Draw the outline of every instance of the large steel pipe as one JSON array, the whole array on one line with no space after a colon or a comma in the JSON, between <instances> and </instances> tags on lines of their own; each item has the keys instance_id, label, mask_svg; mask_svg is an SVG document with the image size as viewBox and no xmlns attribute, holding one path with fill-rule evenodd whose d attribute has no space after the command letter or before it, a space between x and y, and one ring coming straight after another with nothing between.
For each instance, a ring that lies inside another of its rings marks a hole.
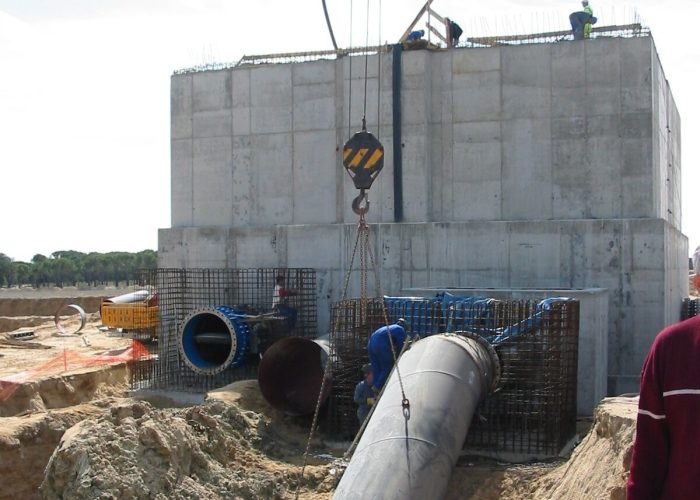
<instances>
[{"instance_id":1,"label":"large steel pipe","mask_svg":"<svg viewBox=\"0 0 700 500\"><path fill-rule=\"evenodd\" d=\"M328 397L331 387L330 379L323 384L324 373L329 351L328 341L324 339L313 340L297 337L289 337L278 341L265 351L258 369L258 379L261 391L265 399L275 408L291 415L302 415L314 413L320 392L323 385L322 403Z\"/></svg>"},{"instance_id":2,"label":"large steel pipe","mask_svg":"<svg viewBox=\"0 0 700 500\"><path fill-rule=\"evenodd\" d=\"M186 365L195 372L204 375L214 375L222 372L229 368L236 367L243 363L248 350L249 340L249 328L243 319L244 313L235 309L225 306L197 308L185 317L179 330L179 341L178 345L181 356Z\"/></svg>"},{"instance_id":3,"label":"large steel pipe","mask_svg":"<svg viewBox=\"0 0 700 500\"><path fill-rule=\"evenodd\" d=\"M133 292L109 298L106 299L102 302L117 304L122 304L138 302L144 301L152 295L148 290L139 290L134 292Z\"/></svg>"},{"instance_id":4,"label":"large steel pipe","mask_svg":"<svg viewBox=\"0 0 700 500\"><path fill-rule=\"evenodd\" d=\"M499 376L499 360L493 348L481 338L442 334L428 337L419 341L403 354L398 363L406 397L411 402L408 411L402 407L402 395L396 369L392 374L351 460L335 492L334 499L411 499L422 500L443 498L474 413L480 401L496 386Z\"/></svg>"}]
</instances>

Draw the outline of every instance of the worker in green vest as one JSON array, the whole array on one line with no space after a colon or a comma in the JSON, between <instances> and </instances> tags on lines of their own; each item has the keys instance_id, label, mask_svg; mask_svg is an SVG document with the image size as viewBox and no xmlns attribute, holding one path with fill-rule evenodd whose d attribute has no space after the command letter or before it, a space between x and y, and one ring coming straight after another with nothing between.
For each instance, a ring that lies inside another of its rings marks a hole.
<instances>
[{"instance_id":1,"label":"worker in green vest","mask_svg":"<svg viewBox=\"0 0 700 500\"><path fill-rule=\"evenodd\" d=\"M582 0L583 12L587 13L592 19L593 15L593 11L590 5L588 0ZM592 30L592 25L590 21L584 24L584 31L583 29L584 38L586 39L590 38L590 34Z\"/></svg>"}]
</instances>

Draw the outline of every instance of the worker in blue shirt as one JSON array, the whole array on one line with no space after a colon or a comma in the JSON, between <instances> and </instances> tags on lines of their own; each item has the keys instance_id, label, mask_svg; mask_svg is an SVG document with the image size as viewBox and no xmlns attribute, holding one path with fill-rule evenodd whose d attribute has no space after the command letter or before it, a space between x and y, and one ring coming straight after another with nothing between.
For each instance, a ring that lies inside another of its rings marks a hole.
<instances>
[{"instance_id":1,"label":"worker in blue shirt","mask_svg":"<svg viewBox=\"0 0 700 500\"><path fill-rule=\"evenodd\" d=\"M370 337L368 344L368 353L370 361L373 378L373 389L378 393L386 381L394 365L394 359L398 357L403 347L404 342L406 338L406 321L401 317L395 324L379 327ZM390 350L393 342L394 353Z\"/></svg>"},{"instance_id":2,"label":"worker in blue shirt","mask_svg":"<svg viewBox=\"0 0 700 500\"><path fill-rule=\"evenodd\" d=\"M356 386L354 396L355 403L358 404L357 415L360 424L362 424L369 413L370 407L374 405L376 396L372 388L373 378L370 364L364 364L362 370L364 377Z\"/></svg>"}]
</instances>

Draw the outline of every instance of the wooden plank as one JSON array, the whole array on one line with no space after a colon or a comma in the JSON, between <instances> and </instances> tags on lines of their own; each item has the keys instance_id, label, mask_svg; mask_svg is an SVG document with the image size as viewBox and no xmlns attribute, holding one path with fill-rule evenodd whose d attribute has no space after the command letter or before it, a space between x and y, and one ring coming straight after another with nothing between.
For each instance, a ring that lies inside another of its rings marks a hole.
<instances>
[{"instance_id":1,"label":"wooden plank","mask_svg":"<svg viewBox=\"0 0 700 500\"><path fill-rule=\"evenodd\" d=\"M443 42L449 45L449 44L446 38L435 28L431 25L427 23L426 22L426 27Z\"/></svg>"},{"instance_id":2,"label":"wooden plank","mask_svg":"<svg viewBox=\"0 0 700 500\"><path fill-rule=\"evenodd\" d=\"M437 20L444 24L446 22L445 19L436 12L431 8L428 9L428 10L431 16L435 17Z\"/></svg>"},{"instance_id":3,"label":"wooden plank","mask_svg":"<svg viewBox=\"0 0 700 500\"><path fill-rule=\"evenodd\" d=\"M429 8L433 0L428 0L424 6L422 7L412 23L410 24L408 28L400 38L400 42L405 42L408 36L411 32L415 26L420 20L420 19L425 13Z\"/></svg>"}]
</instances>

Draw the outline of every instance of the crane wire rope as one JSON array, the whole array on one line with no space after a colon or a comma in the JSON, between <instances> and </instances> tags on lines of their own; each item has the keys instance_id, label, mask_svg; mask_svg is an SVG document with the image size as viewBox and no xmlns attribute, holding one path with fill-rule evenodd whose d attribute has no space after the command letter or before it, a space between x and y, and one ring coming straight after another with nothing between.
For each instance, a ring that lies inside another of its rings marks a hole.
<instances>
[{"instance_id":1,"label":"crane wire rope","mask_svg":"<svg viewBox=\"0 0 700 500\"><path fill-rule=\"evenodd\" d=\"M362 130L366 132L366 121L367 99L368 70L369 42L369 20L370 4L370 0L367 0L366 19L365 55L364 76L363 114L362 123Z\"/></svg>"},{"instance_id":2,"label":"crane wire rope","mask_svg":"<svg viewBox=\"0 0 700 500\"><path fill-rule=\"evenodd\" d=\"M370 228L365 219L365 211L359 214L356 237L350 262L346 273L341 302L346 300L351 275L356 256L359 248L360 263L360 317L363 324L367 322L367 307L368 303L367 292L368 263L372 264L378 297L382 299L381 304L385 327L389 329L388 315L382 292L378 268L378 263L374 256L370 243ZM295 493L295 499L298 499L300 490L308 460L309 451L318 422L318 418L326 385L330 379L333 356L333 351L340 315L332 319L332 325L330 336L331 351L327 359L303 458L302 466ZM362 130L366 131L369 41L369 22L370 0L367 0L363 107ZM409 345L406 341L397 357L392 336L388 335L395 369L398 377L401 391L403 414L407 421L410 417L410 404L405 394L402 378L397 364L397 360ZM380 127L381 95L381 0L379 0L377 60L378 67L377 74L377 126L379 131ZM348 134L351 135L352 77L352 55L349 58ZM361 427L349 449L345 452L344 459L352 452L364 430L375 406L373 406ZM352 34L353 0L350 4L350 48L352 48ZM384 392L386 385L380 390L379 399Z\"/></svg>"},{"instance_id":3,"label":"crane wire rope","mask_svg":"<svg viewBox=\"0 0 700 500\"><path fill-rule=\"evenodd\" d=\"M338 48L332 28L331 23L326 4L326 0L321 0L323 8L324 14L331 39L335 52L336 50L337 52Z\"/></svg>"},{"instance_id":4,"label":"crane wire rope","mask_svg":"<svg viewBox=\"0 0 700 500\"><path fill-rule=\"evenodd\" d=\"M311 427L303 457L303 461L299 479L295 493L295 499L298 499L300 489L304 475L305 469L308 463L308 456L315 429L318 423L318 417L323 398L322 396L324 392L326 384L330 377L333 353L329 351L329 355L325 365L323 377L317 400ZM365 224L363 215L358 225L358 230L351 258L345 278L342 295L341 302L346 299L353 266L360 242L363 230L361 225ZM337 331L340 315L338 314L333 320L330 336L329 335L331 348L335 345L335 335Z\"/></svg>"},{"instance_id":5,"label":"crane wire rope","mask_svg":"<svg viewBox=\"0 0 700 500\"><path fill-rule=\"evenodd\" d=\"M381 54L381 34L382 4L381 0L378 0L378 27L377 50L377 131L376 138L380 139L381 121Z\"/></svg>"},{"instance_id":6,"label":"crane wire rope","mask_svg":"<svg viewBox=\"0 0 700 500\"><path fill-rule=\"evenodd\" d=\"M350 52L352 49L352 41L353 19L353 0L350 0L350 18L349 45L348 57L349 61L349 74L348 107L348 140L352 135L351 117L352 115L351 111L352 109L352 56Z\"/></svg>"}]
</instances>

